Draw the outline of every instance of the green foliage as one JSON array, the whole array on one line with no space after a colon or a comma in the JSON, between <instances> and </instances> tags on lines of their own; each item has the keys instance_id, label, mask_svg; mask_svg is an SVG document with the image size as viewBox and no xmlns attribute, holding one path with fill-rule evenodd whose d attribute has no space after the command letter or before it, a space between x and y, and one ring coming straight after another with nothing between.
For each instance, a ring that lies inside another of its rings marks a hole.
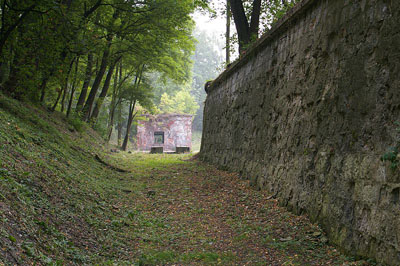
<instances>
[{"instance_id":1,"label":"green foliage","mask_svg":"<svg viewBox=\"0 0 400 266\"><path fill-rule=\"evenodd\" d=\"M182 90L178 92L173 96L172 97L165 93L162 95L161 100L159 107L161 112L165 113L186 114L195 114L197 110L199 107L194 98L189 92L185 90Z\"/></svg>"},{"instance_id":2,"label":"green foliage","mask_svg":"<svg viewBox=\"0 0 400 266\"><path fill-rule=\"evenodd\" d=\"M86 126L85 122L83 122L79 116L75 115L67 119L68 122L74 129L75 130L82 133L84 130Z\"/></svg>"},{"instance_id":3,"label":"green foliage","mask_svg":"<svg viewBox=\"0 0 400 266\"><path fill-rule=\"evenodd\" d=\"M173 113L174 107L175 109L175 104L173 99L166 93L162 94L160 103L159 107L161 112L168 113Z\"/></svg>"},{"instance_id":4,"label":"green foliage","mask_svg":"<svg viewBox=\"0 0 400 266\"><path fill-rule=\"evenodd\" d=\"M396 169L398 167L399 163L398 155L399 153L398 147L392 147L383 155L382 155L381 159L382 161L386 161L390 162L390 165L392 169Z\"/></svg>"},{"instance_id":5,"label":"green foliage","mask_svg":"<svg viewBox=\"0 0 400 266\"><path fill-rule=\"evenodd\" d=\"M272 0L268 1L261 1L261 9L259 23L259 29L258 36L250 36L250 43L244 44L243 49L245 50L253 44L257 39L261 35L269 30L275 22L276 22L286 14L294 5L301 0ZM253 0L242 0L243 5L247 19L250 23L251 16L253 9ZM237 46L239 42L237 33L234 33L229 40L232 54L234 51L233 47ZM225 10L220 13L225 14Z\"/></svg>"},{"instance_id":6,"label":"green foliage","mask_svg":"<svg viewBox=\"0 0 400 266\"><path fill-rule=\"evenodd\" d=\"M382 161L386 161L390 163L390 167L393 169L397 169L400 165L400 138L398 138L396 146L392 147L391 147L387 150L385 154L382 155L381 159ZM398 122L394 123L399 127L397 129L396 127L396 131L400 134L400 123Z\"/></svg>"},{"instance_id":7,"label":"green foliage","mask_svg":"<svg viewBox=\"0 0 400 266\"><path fill-rule=\"evenodd\" d=\"M206 96L204 85L207 80L213 79L219 74L219 68L223 61L223 58L221 53L222 47L220 43L219 36L214 36L197 28L194 30L193 37L197 40L195 52L191 58L193 62L191 81L191 87L187 84L182 85L166 77L162 74L157 72L150 73L148 76L154 93L154 104L159 108L161 112L170 113L179 113L194 114L193 128L201 131L202 127L203 111L203 107ZM189 96L188 91L192 97Z\"/></svg>"},{"instance_id":8,"label":"green foliage","mask_svg":"<svg viewBox=\"0 0 400 266\"><path fill-rule=\"evenodd\" d=\"M286 1L278 0L273 0L269 1L263 1L262 6L262 10L260 20L261 27L265 33L271 26L274 23L285 15L299 0L284 0Z\"/></svg>"},{"instance_id":9,"label":"green foliage","mask_svg":"<svg viewBox=\"0 0 400 266\"><path fill-rule=\"evenodd\" d=\"M1 13L0 50L0 87L7 94L19 99L28 99L36 102L41 101L57 110L66 111L69 103L73 108L78 99L80 89L87 79L91 85L95 77L99 79L95 90L102 87L105 83L100 73L106 73L112 64L116 64L118 69L112 74L118 77L110 81L114 91L110 94L105 88L101 98L93 101L101 110L95 114L94 123L105 105L110 112L102 115L95 127L108 131L109 116L118 108L127 109L130 101L139 102L142 107L151 109L151 83L145 80L148 73L156 72L178 84L188 82L191 78L191 56L194 50L194 40L191 35L194 25L191 15L196 9L207 10L208 0L155 0L133 1L112 0L36 1L32 0L22 1L0 0ZM94 106L86 101L87 108L82 119L90 121ZM82 130L82 126L75 117L67 121L77 130ZM92 68L87 69L89 54L94 58Z\"/></svg>"},{"instance_id":10,"label":"green foliage","mask_svg":"<svg viewBox=\"0 0 400 266\"><path fill-rule=\"evenodd\" d=\"M16 242L16 238L11 235L10 234L9 239L11 242Z\"/></svg>"}]
</instances>

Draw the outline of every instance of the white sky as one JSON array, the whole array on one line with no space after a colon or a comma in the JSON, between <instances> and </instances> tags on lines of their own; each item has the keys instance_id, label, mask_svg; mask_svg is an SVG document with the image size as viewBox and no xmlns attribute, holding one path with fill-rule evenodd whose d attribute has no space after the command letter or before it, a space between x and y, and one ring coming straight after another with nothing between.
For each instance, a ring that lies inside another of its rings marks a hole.
<instances>
[{"instance_id":1,"label":"white sky","mask_svg":"<svg viewBox=\"0 0 400 266\"><path fill-rule=\"evenodd\" d=\"M199 12L196 12L193 17L196 23L196 24L201 30L206 31L210 33L215 33L219 35L221 35L225 34L226 26L226 18L224 17L219 16L216 18L210 18L209 14L203 14Z\"/></svg>"},{"instance_id":2,"label":"white sky","mask_svg":"<svg viewBox=\"0 0 400 266\"><path fill-rule=\"evenodd\" d=\"M210 39L213 43L214 49L221 57L225 57L225 49L222 47L225 47L225 40L226 22L226 18L222 16L218 16L213 18L210 17L210 14L202 12L197 12L192 16L196 23L196 27L201 31L205 31L211 38Z\"/></svg>"},{"instance_id":3,"label":"white sky","mask_svg":"<svg viewBox=\"0 0 400 266\"><path fill-rule=\"evenodd\" d=\"M216 14L212 19L210 13L204 12L196 12L193 17L195 21L197 26L200 30L209 32L212 35L219 35L225 39L224 35L226 31L226 15L221 13L224 12L226 8L226 0L210 0L210 7L215 10ZM231 32L235 28L231 26Z\"/></svg>"}]
</instances>

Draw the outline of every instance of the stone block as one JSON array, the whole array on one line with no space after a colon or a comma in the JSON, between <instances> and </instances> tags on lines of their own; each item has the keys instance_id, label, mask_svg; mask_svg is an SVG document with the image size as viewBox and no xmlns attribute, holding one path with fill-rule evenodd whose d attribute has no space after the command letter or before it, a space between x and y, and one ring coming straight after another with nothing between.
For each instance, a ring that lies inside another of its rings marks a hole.
<instances>
[{"instance_id":1,"label":"stone block","mask_svg":"<svg viewBox=\"0 0 400 266\"><path fill-rule=\"evenodd\" d=\"M153 154L162 154L163 152L163 147L151 147L150 153Z\"/></svg>"},{"instance_id":2,"label":"stone block","mask_svg":"<svg viewBox=\"0 0 400 266\"><path fill-rule=\"evenodd\" d=\"M180 154L183 153L189 153L190 151L190 147L176 147L176 153Z\"/></svg>"}]
</instances>

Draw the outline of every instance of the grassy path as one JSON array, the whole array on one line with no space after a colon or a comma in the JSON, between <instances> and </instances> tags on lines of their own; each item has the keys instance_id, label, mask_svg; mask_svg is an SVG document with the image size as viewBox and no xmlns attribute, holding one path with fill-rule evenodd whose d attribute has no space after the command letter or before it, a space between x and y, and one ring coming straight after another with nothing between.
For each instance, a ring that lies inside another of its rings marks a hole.
<instances>
[{"instance_id":1,"label":"grassy path","mask_svg":"<svg viewBox=\"0 0 400 266\"><path fill-rule=\"evenodd\" d=\"M121 217L127 217L121 224L120 238L130 237L131 246L126 248L126 261L131 256L138 257L137 262L143 264L200 264L243 265L329 265L358 264L349 262L347 258L340 254L332 247L325 244L326 240L318 227L312 224L305 218L294 215L277 206L276 200L270 199L266 193L249 187L248 182L240 179L237 175L221 171L200 162L188 160L189 156L169 155L120 154L113 158L113 163L133 172L121 176L119 185L121 189L117 201L113 205Z\"/></svg>"},{"instance_id":2,"label":"grassy path","mask_svg":"<svg viewBox=\"0 0 400 266\"><path fill-rule=\"evenodd\" d=\"M295 216L277 206L277 202L269 198L265 191L256 191L234 174L221 171L197 161L191 161L189 155L154 155L104 152L101 138L88 127L77 133L76 121L67 119L62 115L26 105L0 95L0 265L339 265L362 264L362 262L353 262L325 243L326 239L317 226L310 224L306 218ZM115 167L128 170L123 173L116 171ZM104 160L111 164L114 168L105 166Z\"/></svg>"}]
</instances>

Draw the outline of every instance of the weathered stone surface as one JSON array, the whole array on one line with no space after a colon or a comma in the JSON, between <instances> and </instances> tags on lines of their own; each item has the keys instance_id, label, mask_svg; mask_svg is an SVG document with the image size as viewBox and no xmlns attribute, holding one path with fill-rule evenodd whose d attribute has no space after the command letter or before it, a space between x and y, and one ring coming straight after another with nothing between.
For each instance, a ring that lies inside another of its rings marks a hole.
<instances>
[{"instance_id":1,"label":"weathered stone surface","mask_svg":"<svg viewBox=\"0 0 400 266\"><path fill-rule=\"evenodd\" d=\"M317 1L304 1L287 17L261 39L257 45L238 63L234 64L209 87L205 106L204 127L201 156L204 160L241 173L252 180L255 185L267 189L279 198L281 203L297 213L305 213L323 226L331 242L356 255L376 258L379 262L394 265L400 265L400 175L380 161L380 156L397 141L394 121L400 120L400 1L370 0L351 1L345 0L321 0Z\"/></svg>"},{"instance_id":2,"label":"weathered stone surface","mask_svg":"<svg viewBox=\"0 0 400 266\"><path fill-rule=\"evenodd\" d=\"M155 116L145 115L145 120L138 120L138 129L137 133L138 149L141 150L146 151L150 150L152 146L162 146L165 151L175 151L177 146L186 146L191 148L192 128L192 115L165 114ZM155 133L162 133L163 139L163 143L157 143L155 137Z\"/></svg>"},{"instance_id":3,"label":"weathered stone surface","mask_svg":"<svg viewBox=\"0 0 400 266\"><path fill-rule=\"evenodd\" d=\"M163 152L163 147L151 147L150 153L153 154L162 154Z\"/></svg>"},{"instance_id":4,"label":"weathered stone surface","mask_svg":"<svg viewBox=\"0 0 400 266\"><path fill-rule=\"evenodd\" d=\"M190 151L190 147L176 147L176 153L180 154L183 153L189 153Z\"/></svg>"}]
</instances>

